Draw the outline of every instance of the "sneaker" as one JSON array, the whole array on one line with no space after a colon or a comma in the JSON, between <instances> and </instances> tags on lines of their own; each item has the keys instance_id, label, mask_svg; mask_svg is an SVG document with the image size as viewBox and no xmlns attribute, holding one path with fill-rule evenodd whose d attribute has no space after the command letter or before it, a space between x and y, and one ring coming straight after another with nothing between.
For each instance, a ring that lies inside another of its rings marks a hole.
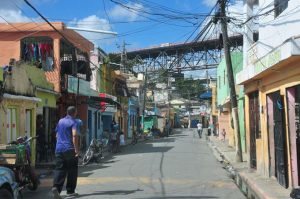
<instances>
[{"instance_id":1,"label":"sneaker","mask_svg":"<svg viewBox=\"0 0 300 199\"><path fill-rule=\"evenodd\" d=\"M62 198L59 193L56 187L53 187L51 191L52 191L53 197L55 199L62 199Z\"/></svg>"},{"instance_id":2,"label":"sneaker","mask_svg":"<svg viewBox=\"0 0 300 199\"><path fill-rule=\"evenodd\" d=\"M74 197L80 195L78 193L74 192L73 193L67 192L67 197Z\"/></svg>"}]
</instances>

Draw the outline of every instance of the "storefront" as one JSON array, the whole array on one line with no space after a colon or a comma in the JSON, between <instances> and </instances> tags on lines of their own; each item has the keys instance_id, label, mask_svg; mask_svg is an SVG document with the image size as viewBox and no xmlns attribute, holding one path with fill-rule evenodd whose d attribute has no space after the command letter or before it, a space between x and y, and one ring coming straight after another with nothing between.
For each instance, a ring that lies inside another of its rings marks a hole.
<instances>
[{"instance_id":1,"label":"storefront","mask_svg":"<svg viewBox=\"0 0 300 199\"><path fill-rule=\"evenodd\" d=\"M249 166L256 169L258 173L268 177L276 178L279 184L286 188L299 186L299 148L297 143L299 135L299 101L300 69L299 65L300 61L300 53L296 44L292 38L280 46L269 53L259 60L253 63L252 70L247 69L238 75L238 82L244 85L245 91L245 116L247 141Z\"/></svg>"},{"instance_id":2,"label":"storefront","mask_svg":"<svg viewBox=\"0 0 300 199\"><path fill-rule=\"evenodd\" d=\"M97 96L90 96L87 101L88 105L94 109L89 109L88 114L88 118L89 136L88 141L90 141L93 136L97 136L92 133L90 132L96 132L97 130L97 135L98 138L102 137L106 137L109 135L107 134L111 132L111 125L114 115L117 111L117 107L120 107L120 104L116 101L116 97L113 96L105 93L101 93ZM93 124L94 121L94 126Z\"/></svg>"},{"instance_id":3,"label":"storefront","mask_svg":"<svg viewBox=\"0 0 300 199\"><path fill-rule=\"evenodd\" d=\"M0 111L0 118L1 124L0 131L6 133L2 133L0 137L0 144L6 144L12 141L16 141L17 138L21 136L28 136L32 137L36 136L36 120L35 116L36 112L36 106L41 100L35 97L30 97L19 95L15 95L4 93L3 98L1 105L3 107ZM34 166L35 164L36 146L33 141L31 144L32 156L32 160Z\"/></svg>"},{"instance_id":4,"label":"storefront","mask_svg":"<svg viewBox=\"0 0 300 199\"><path fill-rule=\"evenodd\" d=\"M56 140L55 135L55 128L58 121L56 107L56 101L59 96L59 93L55 92L53 84L49 83L46 78L45 73L38 67L26 64L21 65L26 71L27 74L30 79L31 83L34 87L35 96L41 100L37 105L36 111L36 115L33 115L37 118L36 120L38 124L36 125L38 126L36 132L39 137L37 140L37 162L41 162L42 160L48 162L54 160L54 148Z\"/></svg>"}]
</instances>

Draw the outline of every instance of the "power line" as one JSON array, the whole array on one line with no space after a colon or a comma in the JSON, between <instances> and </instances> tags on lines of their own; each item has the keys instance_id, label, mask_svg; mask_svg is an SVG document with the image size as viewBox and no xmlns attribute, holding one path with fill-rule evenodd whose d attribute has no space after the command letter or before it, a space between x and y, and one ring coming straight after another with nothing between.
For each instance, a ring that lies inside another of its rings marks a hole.
<instances>
[{"instance_id":1,"label":"power line","mask_svg":"<svg viewBox=\"0 0 300 199\"><path fill-rule=\"evenodd\" d=\"M161 16L172 20L183 20L183 18L178 17L174 16L167 16L163 14L159 13L152 13L148 11L144 10L143 10L140 8L132 7L124 4L118 1L114 0L109 0L112 2L116 4L129 11L134 13L139 16L146 18L150 20L162 23L169 25L177 26L181 26L182 25L174 24L170 23L153 18L152 18L148 16L147 15ZM194 22L188 22L194 24L196 23ZM185 18L184 18L185 21L187 19ZM147 14L146 15L142 15L145 14Z\"/></svg>"}]
</instances>

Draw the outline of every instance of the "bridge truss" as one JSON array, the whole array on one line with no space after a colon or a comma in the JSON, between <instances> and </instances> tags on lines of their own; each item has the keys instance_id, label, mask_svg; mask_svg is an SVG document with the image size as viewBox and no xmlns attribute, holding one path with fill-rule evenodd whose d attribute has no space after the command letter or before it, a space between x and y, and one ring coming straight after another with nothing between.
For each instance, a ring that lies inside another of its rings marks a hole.
<instances>
[{"instance_id":1,"label":"bridge truss","mask_svg":"<svg viewBox=\"0 0 300 199\"><path fill-rule=\"evenodd\" d=\"M208 40L177 44L163 44L159 46L127 52L127 59L134 63L133 71L139 73L143 73L147 70L148 73L155 73L161 71L166 71L170 73L180 73L186 71L191 71L213 69L220 63L223 51L222 50L222 40L218 39L210 39ZM232 52L233 51L241 50L243 43L243 35L238 35L229 37L229 44Z\"/></svg>"}]
</instances>

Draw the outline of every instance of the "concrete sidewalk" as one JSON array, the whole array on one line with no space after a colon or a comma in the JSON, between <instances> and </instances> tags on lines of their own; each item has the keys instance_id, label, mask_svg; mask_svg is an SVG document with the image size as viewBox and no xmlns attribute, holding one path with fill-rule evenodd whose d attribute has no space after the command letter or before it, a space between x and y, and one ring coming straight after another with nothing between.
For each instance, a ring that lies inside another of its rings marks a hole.
<instances>
[{"instance_id":1,"label":"concrete sidewalk","mask_svg":"<svg viewBox=\"0 0 300 199\"><path fill-rule=\"evenodd\" d=\"M286 189L279 185L276 179L269 178L263 177L257 173L253 169L249 169L246 160L242 163L235 163L235 148L229 147L227 143L222 141L216 137L212 136L207 136L208 144L213 151L217 158L220 162L224 163L225 167L230 173L235 180L237 184L246 196L251 199L288 199L291 191L290 189ZM246 157L245 155L242 157Z\"/></svg>"}]
</instances>

